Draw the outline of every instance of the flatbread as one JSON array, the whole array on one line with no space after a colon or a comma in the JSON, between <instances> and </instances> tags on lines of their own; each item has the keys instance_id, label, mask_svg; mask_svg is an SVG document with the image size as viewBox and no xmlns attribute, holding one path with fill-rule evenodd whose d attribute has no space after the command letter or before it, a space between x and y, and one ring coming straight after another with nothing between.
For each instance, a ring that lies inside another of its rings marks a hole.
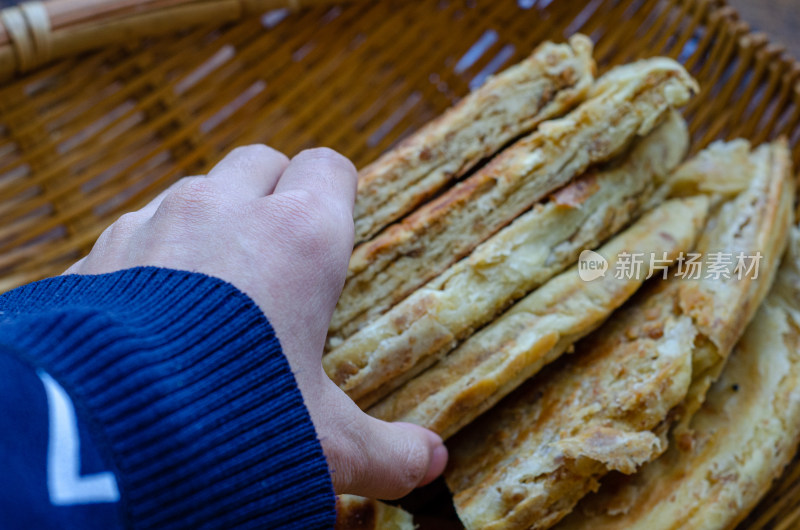
<instances>
[{"instance_id":1,"label":"flatbread","mask_svg":"<svg viewBox=\"0 0 800 530\"><path fill-rule=\"evenodd\" d=\"M532 130L542 121L562 115L584 99L593 81L594 65L591 40L582 35L575 35L565 44L543 43L526 59L487 80L484 84L442 115L429 123L359 173L359 192L355 207L356 242L365 241L385 226L405 215L449 182L465 174L482 159L493 154L509 141Z\"/></svg>"},{"instance_id":2,"label":"flatbread","mask_svg":"<svg viewBox=\"0 0 800 530\"><path fill-rule=\"evenodd\" d=\"M545 123L536 132L499 156L477 174L453 189L457 202L448 194L442 195L443 203L433 201L433 210L422 209L407 219L420 240L434 237L443 230L455 242L467 237L470 231L462 225L466 222L477 231L514 211L513 217L602 158L619 154L638 136L647 134L669 113L672 105L686 101L695 85L683 68L672 60L657 58L613 69L593 88L601 95L587 101L565 118ZM362 407L369 406L448 352L482 323L488 321L513 300L513 296L489 311L476 312L474 305L439 295L446 284L433 281L434 288L423 288L365 327L323 358L323 365L330 378ZM504 286L518 297L524 295L527 274L515 274L521 284Z\"/></svg>"},{"instance_id":3,"label":"flatbread","mask_svg":"<svg viewBox=\"0 0 800 530\"><path fill-rule=\"evenodd\" d=\"M704 384L725 359L771 284L791 218L791 201L794 193L785 144L761 147L750 155L751 162L737 169L749 175L731 177L748 185L729 201L722 200L695 249L707 256L712 252L760 251L763 257L758 274L730 279L701 276L699 280L675 276L650 286L606 325L579 345L576 359L527 383L453 441L447 478L460 517L468 528L548 528L568 514L580 498L597 486L599 478L613 470L631 473L666 450L665 428L674 420L689 420L705 396ZM726 149L719 143L701 156L726 158Z\"/></svg>"},{"instance_id":4,"label":"flatbread","mask_svg":"<svg viewBox=\"0 0 800 530\"><path fill-rule=\"evenodd\" d=\"M679 64L669 59L657 58L615 68L602 77L592 89L589 99L565 117L543 123L537 131L515 143L474 174L355 250L351 258L345 287L331 321L327 350L338 347L357 329L365 329L375 322L374 318L468 254L479 244L543 198L596 164L607 161L626 150L637 136L644 136L660 123L671 108L686 103L697 85ZM360 323L355 327L347 323L355 319ZM368 318L359 317L368 312Z\"/></svg>"},{"instance_id":5,"label":"flatbread","mask_svg":"<svg viewBox=\"0 0 800 530\"><path fill-rule=\"evenodd\" d=\"M337 516L334 530L414 530L415 526L411 514L398 507L392 506L375 500L353 495L338 495L336 504Z\"/></svg>"},{"instance_id":6,"label":"flatbread","mask_svg":"<svg viewBox=\"0 0 800 530\"><path fill-rule=\"evenodd\" d=\"M772 289L736 347L719 380L712 386L702 407L691 420L692 443L687 446L671 445L665 454L632 477L609 477L598 494L587 498L559 527L566 529L641 529L652 530L733 529L754 507L795 454L800 433L800 226L792 229L791 242Z\"/></svg>"},{"instance_id":7,"label":"flatbread","mask_svg":"<svg viewBox=\"0 0 800 530\"><path fill-rule=\"evenodd\" d=\"M698 244L697 251L708 257L723 250L732 254L748 256L760 251L761 258L758 276L746 275L741 280L735 275L710 281L684 282L680 295L680 305L683 312L691 317L698 330L705 338L703 344L699 344L693 356L692 383L686 398L677 414L679 419L675 434L679 439L685 432L693 414L701 405L708 388L719 376L730 352L738 340L771 286L777 265L786 245L789 228L792 221L792 207L795 194L795 185L790 154L786 141L781 140L773 143L761 145L750 154L750 164L741 166L740 171L753 172L749 184L736 198L723 204L718 213L711 220ZM706 150L722 159L728 158L729 151L721 141ZM731 181L747 182L731 169ZM698 180L703 180L704 173L698 173Z\"/></svg>"},{"instance_id":8,"label":"flatbread","mask_svg":"<svg viewBox=\"0 0 800 530\"><path fill-rule=\"evenodd\" d=\"M596 252L609 263L605 276L589 281L581 279L577 265L554 278L519 302L502 316L471 337L443 360L403 386L368 411L373 416L389 421L404 421L418 424L434 430L446 438L487 410L526 380L570 348L573 343L595 329L642 285L648 271L644 270L641 275L629 277L615 273L621 253L656 254L667 265L692 248L706 219L708 201L704 196L680 200L671 200L646 214L628 229L616 236Z\"/></svg>"}]
</instances>

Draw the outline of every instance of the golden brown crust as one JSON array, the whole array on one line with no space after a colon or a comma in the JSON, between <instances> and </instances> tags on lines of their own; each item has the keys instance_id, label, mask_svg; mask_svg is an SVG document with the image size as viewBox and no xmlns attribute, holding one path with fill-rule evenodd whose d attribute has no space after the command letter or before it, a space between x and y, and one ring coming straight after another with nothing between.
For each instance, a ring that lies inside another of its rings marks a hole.
<instances>
[{"instance_id":1,"label":"golden brown crust","mask_svg":"<svg viewBox=\"0 0 800 530\"><path fill-rule=\"evenodd\" d=\"M639 221L598 250L599 254L608 260L610 273L591 282L581 280L576 266L554 278L519 302L502 316L471 337L444 360L410 382L368 412L384 420L418 423L448 437L490 408L524 381L566 351L576 341L594 330L640 286L645 277L616 278L613 272L621 252L666 253L669 261L691 248L705 219L707 201L701 198L669 202L643 216Z\"/></svg>"},{"instance_id":2,"label":"golden brown crust","mask_svg":"<svg viewBox=\"0 0 800 530\"><path fill-rule=\"evenodd\" d=\"M710 222L696 249L702 252L737 252L746 247L764 254L757 279L750 276L730 281L703 278L696 280L673 278L649 288L604 327L581 344L579 360L522 387L511 399L500 404L482 427L471 426L452 448L452 461L448 477L461 519L471 528L547 528L567 514L582 496L597 486L597 480L612 469L631 474L639 465L658 456L665 448L662 432L677 413L688 419L695 409L681 401L688 397L701 403L706 391L695 383L705 380L718 363L724 362L738 333L736 326L744 326L771 282L788 224L793 187L779 146L760 148L750 156L754 163L740 168L750 175L740 180L750 185L734 199L722 205ZM724 158L726 150L711 148L710 154Z\"/></svg>"},{"instance_id":3,"label":"golden brown crust","mask_svg":"<svg viewBox=\"0 0 800 530\"><path fill-rule=\"evenodd\" d=\"M336 502L337 517L334 530L414 530L415 526L411 515L400 508L388 505L379 501L353 495L339 495Z\"/></svg>"},{"instance_id":4,"label":"golden brown crust","mask_svg":"<svg viewBox=\"0 0 800 530\"><path fill-rule=\"evenodd\" d=\"M735 256L741 253L746 256L760 251L762 257L758 277L747 275L740 279L735 275L713 281L684 282L680 296L681 309L692 318L707 343L696 349L693 361L692 385L680 412L681 419L677 427L678 437L684 431L693 414L700 406L711 383L719 377L728 355L770 288L779 259L785 247L791 219L795 189L790 156L785 140L774 143L762 145L751 153L750 164L742 167L753 175L746 189L733 200L723 204L698 243L697 251L707 257L723 249ZM715 153L722 159L727 158L728 150L720 143L710 147L707 152Z\"/></svg>"},{"instance_id":5,"label":"golden brown crust","mask_svg":"<svg viewBox=\"0 0 800 530\"><path fill-rule=\"evenodd\" d=\"M469 528L547 528L563 517L579 498L596 486L598 477L613 469L628 472L659 454L663 449L661 440L651 431L684 396L690 380L691 357L679 353L690 348L694 337L690 320L677 312L674 289L667 289L668 283L657 282L638 297L633 307L625 309L604 327L577 347L577 356L534 378L490 413L489 419L468 429L464 437L457 437L451 447L451 469L447 476L461 518ZM485 442L480 441L480 431L492 433ZM629 391L634 383L637 392Z\"/></svg>"},{"instance_id":6,"label":"golden brown crust","mask_svg":"<svg viewBox=\"0 0 800 530\"><path fill-rule=\"evenodd\" d=\"M587 341L592 347L579 346L576 356L529 381L451 443L451 462L446 476L460 517L468 528L547 528L563 516L607 468L631 471L661 451L661 442L650 430L683 398L690 379L690 362L673 351L691 347L690 320L675 313L674 289L645 297L645 303L623 311ZM708 201L696 197L686 204L672 200L659 209L672 208L665 217L656 210L629 229L659 232L651 223L670 231L667 237L649 242L653 249L628 245L623 233L609 244L612 256L624 249L659 252L669 249L673 255L689 250L702 226ZM576 306L572 297L560 297L572 311L561 310L567 315L586 316L573 320L593 323L585 332L591 331L603 318L591 319L591 311L611 310L625 300L624 295L605 308L601 297L586 292L591 302ZM636 395L621 401L628 387L625 377L636 379ZM543 319L541 332L570 319L562 317L552 322ZM661 404L661 411L642 407L652 401ZM637 362L644 369L630 373L627 368ZM630 281L629 296L641 282ZM694 222L686 222L692 217L690 208L696 209ZM667 282L658 282L655 287L666 286ZM549 283L529 296L548 288Z\"/></svg>"},{"instance_id":7,"label":"golden brown crust","mask_svg":"<svg viewBox=\"0 0 800 530\"><path fill-rule=\"evenodd\" d=\"M543 124L537 132L515 144L462 184L419 210L400 224L387 231L386 252L377 262L409 248L397 241L412 240L426 248L460 257L473 247L464 242L475 241L469 236L479 233L489 235L537 201L592 165L621 153L637 135L647 134L670 110L671 106L685 102L696 84L675 61L658 58L622 67L607 74L606 89L595 99L587 101L566 117ZM509 293L500 298L489 311L477 312L461 299L440 296L442 282L433 281L434 287L421 289L351 337L322 360L325 370L334 381L363 407L370 405L444 355L479 325L488 321L508 303L526 293L528 279L522 273L519 283L509 287Z\"/></svg>"},{"instance_id":8,"label":"golden brown crust","mask_svg":"<svg viewBox=\"0 0 800 530\"><path fill-rule=\"evenodd\" d=\"M549 341L554 340L562 351L577 336L588 333L605 313L617 307L632 291L610 282L583 283L572 269L551 280L528 297L530 304L523 301L517 304L531 308L527 317L500 317L468 340L443 360L397 390L367 412L386 421L407 421L428 427L446 438L495 403L540 366L560 354ZM506 230L477 249L471 257L456 267L467 272L471 266L480 279L455 285L464 301L470 300L460 292L469 290L481 293L482 298L497 288L498 283L515 281L506 270L525 270L531 277L537 268L556 271L574 261L583 248L592 247L627 224L640 213L641 208L659 202L662 198L656 190L667 174L683 157L688 139L683 120L676 114L640 142L625 159L604 170L589 174L557 192L553 199L521 217ZM552 323L551 333L542 334L527 350L513 338L516 334L532 333L530 326L537 326L536 305L547 306L546 298L564 299L572 295L594 297L597 310L569 316ZM640 248L646 253L675 248L684 238L682 234L658 233L668 219L650 215L608 245L621 245L620 249ZM600 310L600 302L606 295L609 306ZM504 267L495 267L493 262L505 261ZM507 330L501 333L494 331L498 327ZM449 277L450 282L457 275L454 271ZM631 290L639 284L633 280ZM534 347L541 355L533 355ZM679 222L671 228L684 226Z\"/></svg>"},{"instance_id":9,"label":"golden brown crust","mask_svg":"<svg viewBox=\"0 0 800 530\"><path fill-rule=\"evenodd\" d=\"M604 90L563 118L542 123L538 131L517 142L467 179L417 210L402 221L391 226L370 241L357 247L351 257L347 283L332 321L329 348L337 347L360 325L366 327L380 314L470 252L480 243L544 197L593 165L610 159L629 146L634 137L646 135L662 119L670 107L685 103L697 86L680 65L671 60L659 58L633 64L613 70L601 80Z\"/></svg>"},{"instance_id":10,"label":"golden brown crust","mask_svg":"<svg viewBox=\"0 0 800 530\"><path fill-rule=\"evenodd\" d=\"M757 503L794 455L800 435L800 397L797 392L800 382L800 227L792 229L790 248L777 275L775 284L736 347L720 378L709 391L706 401L690 422L693 441L688 448L672 445L662 457L646 466L636 475L605 483L600 493L584 500L574 514L565 519L560 528L575 530L647 529L652 530L733 529Z\"/></svg>"},{"instance_id":11,"label":"golden brown crust","mask_svg":"<svg viewBox=\"0 0 800 530\"><path fill-rule=\"evenodd\" d=\"M356 243L366 240L382 228L406 214L449 182L463 175L482 159L493 154L509 141L532 130L543 121L563 114L584 99L593 80L592 42L584 35L575 35L565 44L543 43L526 59L487 80L485 84L373 163L361 170L359 176L359 192L355 208Z\"/></svg>"}]
</instances>

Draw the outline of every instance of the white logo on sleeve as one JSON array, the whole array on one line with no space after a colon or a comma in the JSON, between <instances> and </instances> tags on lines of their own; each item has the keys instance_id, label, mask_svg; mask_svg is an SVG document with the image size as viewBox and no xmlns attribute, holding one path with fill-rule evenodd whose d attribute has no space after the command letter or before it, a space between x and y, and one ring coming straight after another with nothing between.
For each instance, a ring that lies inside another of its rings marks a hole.
<instances>
[{"instance_id":1,"label":"white logo on sleeve","mask_svg":"<svg viewBox=\"0 0 800 530\"><path fill-rule=\"evenodd\" d=\"M47 483L51 504L59 506L82 504L115 502L119 500L119 492L114 474L109 471L84 476L80 476L80 441L77 420L73 404L65 390L51 377L43 371L36 371L44 385L48 401L49 433L47 460Z\"/></svg>"}]
</instances>

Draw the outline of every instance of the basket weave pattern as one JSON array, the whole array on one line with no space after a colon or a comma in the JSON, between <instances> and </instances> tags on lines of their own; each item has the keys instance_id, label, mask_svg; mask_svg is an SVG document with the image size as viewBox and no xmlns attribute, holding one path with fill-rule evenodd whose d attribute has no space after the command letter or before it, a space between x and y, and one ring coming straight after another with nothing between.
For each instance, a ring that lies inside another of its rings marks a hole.
<instances>
[{"instance_id":1,"label":"basket weave pattern","mask_svg":"<svg viewBox=\"0 0 800 530\"><path fill-rule=\"evenodd\" d=\"M696 152L715 139L743 136L756 144L785 134L790 139L795 163L800 163L800 66L762 35L753 33L722 0L594 0L582 3L557 0L429 1L414 2L379 1L307 10L295 15L279 11L219 29L202 29L124 49L109 49L56 63L0 86L0 291L62 271L90 249L98 234L120 214L138 207L181 176L204 173L233 145L265 142L291 155L309 146L326 145L345 153L360 167L447 107L491 73L525 57L543 39L560 41L577 30L593 38L600 69L652 55L666 55L680 60L699 81L703 92L685 109ZM800 518L800 465L792 465L745 524L747 528L794 528Z\"/></svg>"}]
</instances>

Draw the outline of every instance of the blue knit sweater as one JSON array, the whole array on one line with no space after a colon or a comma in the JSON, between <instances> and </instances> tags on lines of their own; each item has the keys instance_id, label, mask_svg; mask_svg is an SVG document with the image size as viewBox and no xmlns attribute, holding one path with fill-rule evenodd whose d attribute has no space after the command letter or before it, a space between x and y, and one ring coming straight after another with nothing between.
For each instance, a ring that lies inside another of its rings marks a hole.
<instances>
[{"instance_id":1,"label":"blue knit sweater","mask_svg":"<svg viewBox=\"0 0 800 530\"><path fill-rule=\"evenodd\" d=\"M27 285L0 296L0 462L4 469L0 486L0 525L3 529L177 528L331 528L335 518L335 498L324 455L291 370L271 326L255 302L226 282L197 273L145 267L96 276L62 276Z\"/></svg>"}]
</instances>

